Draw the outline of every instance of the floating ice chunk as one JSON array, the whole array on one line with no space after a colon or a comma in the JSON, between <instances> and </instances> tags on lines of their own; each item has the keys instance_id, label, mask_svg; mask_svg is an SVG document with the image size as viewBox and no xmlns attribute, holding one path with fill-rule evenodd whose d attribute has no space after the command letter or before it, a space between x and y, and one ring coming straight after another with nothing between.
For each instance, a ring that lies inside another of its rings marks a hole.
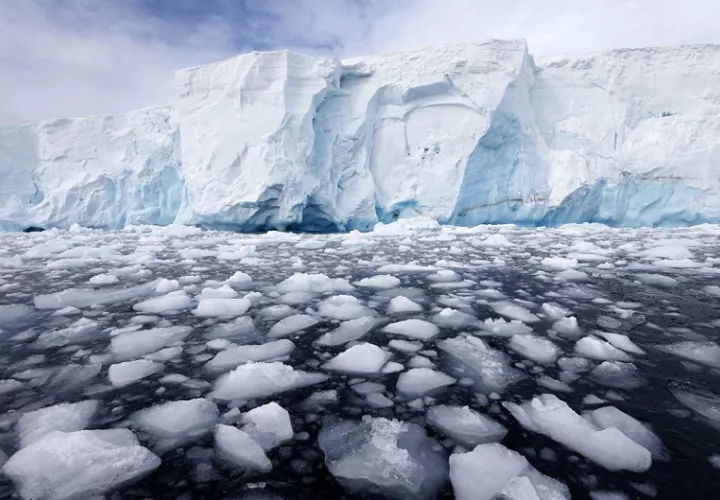
<instances>
[{"instance_id":1,"label":"floating ice chunk","mask_svg":"<svg viewBox=\"0 0 720 500\"><path fill-rule=\"evenodd\" d=\"M703 418L710 425L720 430L720 395L714 393L709 391L699 392L691 391L685 388L678 386L671 386L671 391L677 400L684 405Z\"/></svg>"},{"instance_id":2,"label":"floating ice chunk","mask_svg":"<svg viewBox=\"0 0 720 500\"><path fill-rule=\"evenodd\" d=\"M88 281L89 284L98 286L115 284L119 282L119 278L115 275L106 273L107 274L101 274L93 276Z\"/></svg>"},{"instance_id":3,"label":"floating ice chunk","mask_svg":"<svg viewBox=\"0 0 720 500\"><path fill-rule=\"evenodd\" d=\"M421 312L423 309L423 307L415 302L404 296L400 295L393 298L390 302L387 309L387 314L392 315L396 315L400 314Z\"/></svg>"},{"instance_id":4,"label":"floating ice chunk","mask_svg":"<svg viewBox=\"0 0 720 500\"><path fill-rule=\"evenodd\" d=\"M250 343L255 341L260 338L260 334L256 331L253 319L248 316L244 316L236 319L228 323L217 324L204 334L205 338L212 339L222 338L225 339L230 339L237 343Z\"/></svg>"},{"instance_id":5,"label":"floating ice chunk","mask_svg":"<svg viewBox=\"0 0 720 500\"><path fill-rule=\"evenodd\" d=\"M13 327L22 322L30 318L34 312L32 308L24 304L4 304L0 306L0 328L4 328Z\"/></svg>"},{"instance_id":6,"label":"floating ice chunk","mask_svg":"<svg viewBox=\"0 0 720 500\"><path fill-rule=\"evenodd\" d=\"M54 431L69 432L84 430L98 409L98 402L94 400L87 400L76 403L63 403L47 407L24 414L17 423L17 430L21 449L41 439Z\"/></svg>"},{"instance_id":7,"label":"floating ice chunk","mask_svg":"<svg viewBox=\"0 0 720 500\"><path fill-rule=\"evenodd\" d=\"M54 312L52 316L69 316L81 314L81 310L75 307L71 306L67 306Z\"/></svg>"},{"instance_id":8,"label":"floating ice chunk","mask_svg":"<svg viewBox=\"0 0 720 500\"><path fill-rule=\"evenodd\" d=\"M306 329L319 323L320 319L314 316L303 314L297 314L283 319L273 325L267 334L269 338L275 338L288 336Z\"/></svg>"},{"instance_id":9,"label":"floating ice chunk","mask_svg":"<svg viewBox=\"0 0 720 500\"><path fill-rule=\"evenodd\" d=\"M321 301L318 306L318 312L323 316L339 320L347 320L356 319L365 316L373 316L373 311L364 305L362 301L353 296L347 295L337 295Z\"/></svg>"},{"instance_id":10,"label":"floating ice chunk","mask_svg":"<svg viewBox=\"0 0 720 500\"><path fill-rule=\"evenodd\" d=\"M629 438L652 453L653 459L664 459L668 458L668 453L659 437L647 426L629 415L612 406L608 406L585 413L583 416L594 425L601 429L607 429L613 427L618 429Z\"/></svg>"},{"instance_id":11,"label":"floating ice chunk","mask_svg":"<svg viewBox=\"0 0 720 500\"><path fill-rule=\"evenodd\" d=\"M456 328L465 327L477 323L478 321L476 317L470 314L450 308L445 308L433 317L433 322L439 326L449 328Z\"/></svg>"},{"instance_id":12,"label":"floating ice chunk","mask_svg":"<svg viewBox=\"0 0 720 500\"><path fill-rule=\"evenodd\" d=\"M140 312L148 314L164 314L187 309L191 306L192 300L183 290L177 290L166 295L149 299L134 305L133 309Z\"/></svg>"},{"instance_id":13,"label":"floating ice chunk","mask_svg":"<svg viewBox=\"0 0 720 500\"><path fill-rule=\"evenodd\" d=\"M387 264L380 267L375 272L384 273L391 273L395 274L400 273L411 273L432 272L437 270L437 268L433 266L428 266L422 265L415 263L406 263L402 264Z\"/></svg>"},{"instance_id":14,"label":"floating ice chunk","mask_svg":"<svg viewBox=\"0 0 720 500\"><path fill-rule=\"evenodd\" d=\"M453 454L450 458L450 473L455 497L459 500L489 500L497 498L512 500L570 500L570 493L565 485L540 473L531 466L523 456L496 443L478 445L472 452Z\"/></svg>"},{"instance_id":15,"label":"floating ice chunk","mask_svg":"<svg viewBox=\"0 0 720 500\"><path fill-rule=\"evenodd\" d=\"M289 316L297 313L297 310L290 306L286 304L277 304L275 305L267 306L260 311L260 315L267 318L276 319L282 319Z\"/></svg>"},{"instance_id":16,"label":"floating ice chunk","mask_svg":"<svg viewBox=\"0 0 720 500\"><path fill-rule=\"evenodd\" d=\"M164 364L144 359L140 360L128 361L110 365L108 372L108 376L111 384L115 387L125 387L161 371L164 369Z\"/></svg>"},{"instance_id":17,"label":"floating ice chunk","mask_svg":"<svg viewBox=\"0 0 720 500\"><path fill-rule=\"evenodd\" d=\"M620 328L623 324L618 319L607 316L602 315L597 318L596 323L602 328L610 329L612 330Z\"/></svg>"},{"instance_id":18,"label":"floating ice chunk","mask_svg":"<svg viewBox=\"0 0 720 500\"><path fill-rule=\"evenodd\" d=\"M462 280L462 276L454 271L442 269L433 274L427 276L427 278L432 281L441 282L454 282Z\"/></svg>"},{"instance_id":19,"label":"floating ice chunk","mask_svg":"<svg viewBox=\"0 0 720 500\"><path fill-rule=\"evenodd\" d=\"M439 331L438 327L432 323L418 319L410 319L394 323L393 323L383 328L384 332L420 340L428 340L433 338L438 335Z\"/></svg>"},{"instance_id":20,"label":"floating ice chunk","mask_svg":"<svg viewBox=\"0 0 720 500\"><path fill-rule=\"evenodd\" d=\"M560 320L570 315L570 311L556 303L543 303L541 307L542 312L544 313L549 320L554 321Z\"/></svg>"},{"instance_id":21,"label":"floating ice chunk","mask_svg":"<svg viewBox=\"0 0 720 500\"><path fill-rule=\"evenodd\" d=\"M376 276L365 278L356 283L356 285L362 287L366 288L379 289L389 289L398 287L401 283L401 282L398 278L391 275L376 275Z\"/></svg>"},{"instance_id":22,"label":"floating ice chunk","mask_svg":"<svg viewBox=\"0 0 720 500\"><path fill-rule=\"evenodd\" d=\"M60 500L82 498L90 498L135 481L148 474L160 465L161 460L146 448L140 446L132 432L126 429L86 430L74 432L53 432L42 439L20 450L7 461L2 471L15 483L22 498L37 500Z\"/></svg>"},{"instance_id":23,"label":"floating ice chunk","mask_svg":"<svg viewBox=\"0 0 720 500\"><path fill-rule=\"evenodd\" d=\"M642 284L659 287L674 287L679 284L677 280L673 278L664 275L656 274L639 274L635 276Z\"/></svg>"},{"instance_id":24,"label":"floating ice chunk","mask_svg":"<svg viewBox=\"0 0 720 500\"><path fill-rule=\"evenodd\" d=\"M189 400L173 401L138 411L131 416L131 423L140 430L150 435L153 441L153 449L161 453L186 445L204 436L210 432L218 421L219 415L217 406L203 397Z\"/></svg>"},{"instance_id":25,"label":"floating ice chunk","mask_svg":"<svg viewBox=\"0 0 720 500\"><path fill-rule=\"evenodd\" d=\"M251 276L241 271L236 271L231 277L227 279L227 283L231 286L241 289L249 288L253 282Z\"/></svg>"},{"instance_id":26,"label":"floating ice chunk","mask_svg":"<svg viewBox=\"0 0 720 500\"><path fill-rule=\"evenodd\" d=\"M556 392L560 392L569 393L574 391L568 384L564 382L545 375L537 377L536 381L538 385L552 391Z\"/></svg>"},{"instance_id":27,"label":"floating ice chunk","mask_svg":"<svg viewBox=\"0 0 720 500\"><path fill-rule=\"evenodd\" d=\"M182 384L188 381L190 379L186 376L181 374L169 374L164 376L159 379L159 383L164 384Z\"/></svg>"},{"instance_id":28,"label":"floating ice chunk","mask_svg":"<svg viewBox=\"0 0 720 500\"><path fill-rule=\"evenodd\" d=\"M424 345L420 342L416 342L399 339L392 339L388 344L388 346L399 351L406 353L414 353L422 349Z\"/></svg>"},{"instance_id":29,"label":"floating ice chunk","mask_svg":"<svg viewBox=\"0 0 720 500\"><path fill-rule=\"evenodd\" d=\"M408 364L409 367L414 368L419 368L423 367L428 368L434 368L435 364L426 357L420 355L416 355L411 358Z\"/></svg>"},{"instance_id":30,"label":"floating ice chunk","mask_svg":"<svg viewBox=\"0 0 720 500\"><path fill-rule=\"evenodd\" d=\"M480 339L469 336L459 336L454 338L442 340L437 343L438 347L448 355L451 368L458 377L469 377L473 379L479 392L502 392L510 385L517 382L526 376L509 365L511 361L508 355L504 353L491 348Z\"/></svg>"},{"instance_id":31,"label":"floating ice chunk","mask_svg":"<svg viewBox=\"0 0 720 500\"><path fill-rule=\"evenodd\" d=\"M471 409L467 406L462 407L458 406L438 405L430 408L426 414L426 419L429 424L458 443L469 448L482 444L501 441L507 433L507 429L492 419Z\"/></svg>"},{"instance_id":32,"label":"floating ice chunk","mask_svg":"<svg viewBox=\"0 0 720 500\"><path fill-rule=\"evenodd\" d=\"M659 350L693 361L715 368L720 368L720 345L710 341L686 341L658 347Z\"/></svg>"},{"instance_id":33,"label":"floating ice chunk","mask_svg":"<svg viewBox=\"0 0 720 500\"><path fill-rule=\"evenodd\" d=\"M62 329L45 332L39 336L35 344L41 348L58 347L87 340L98 330L98 322L85 318L81 318L66 328Z\"/></svg>"},{"instance_id":34,"label":"floating ice chunk","mask_svg":"<svg viewBox=\"0 0 720 500\"><path fill-rule=\"evenodd\" d=\"M333 279L323 274L315 274L297 273L276 286L276 291L281 294L285 294L293 292L318 293L352 292L353 287L347 280L340 278Z\"/></svg>"},{"instance_id":35,"label":"floating ice chunk","mask_svg":"<svg viewBox=\"0 0 720 500\"><path fill-rule=\"evenodd\" d=\"M169 344L175 342L185 339L191 332L193 328L186 326L172 326L174 327L154 328L152 329L120 334L112 338L111 343L111 349L116 358L120 360L127 360L137 358L141 356L155 352Z\"/></svg>"},{"instance_id":36,"label":"floating ice chunk","mask_svg":"<svg viewBox=\"0 0 720 500\"><path fill-rule=\"evenodd\" d=\"M289 412L275 402L272 402L253 409L244 414L242 418L243 430L249 434L255 442L261 446L263 450L268 451L292 440L293 436L293 431Z\"/></svg>"},{"instance_id":37,"label":"floating ice chunk","mask_svg":"<svg viewBox=\"0 0 720 500\"><path fill-rule=\"evenodd\" d=\"M516 303L508 301L499 301L489 304L496 313L514 320L520 321L524 323L534 323L540 321L538 317L526 308Z\"/></svg>"},{"instance_id":38,"label":"floating ice chunk","mask_svg":"<svg viewBox=\"0 0 720 500\"><path fill-rule=\"evenodd\" d=\"M361 338L373 329L379 323L378 319L371 317L360 317L360 318L349 320L344 322L337 328L322 335L315 343L326 346L337 346Z\"/></svg>"},{"instance_id":39,"label":"floating ice chunk","mask_svg":"<svg viewBox=\"0 0 720 500\"><path fill-rule=\"evenodd\" d=\"M325 420L317 441L325 456L325 462L330 472L348 492L359 495L375 492L394 500L430 500L436 497L446 480L448 472L446 459L436 447L435 442L427 437L424 429L416 424L381 418L364 417L361 422Z\"/></svg>"},{"instance_id":40,"label":"floating ice chunk","mask_svg":"<svg viewBox=\"0 0 720 500\"><path fill-rule=\"evenodd\" d=\"M298 388L316 384L325 381L328 377L324 374L304 372L293 368L280 362L267 363L263 362L255 363L250 362L221 377L215 382L213 396L220 400L228 401L233 400L245 400L269 396Z\"/></svg>"},{"instance_id":41,"label":"floating ice chunk","mask_svg":"<svg viewBox=\"0 0 720 500\"><path fill-rule=\"evenodd\" d=\"M614 491L604 491L599 490L590 492L590 496L591 500L631 500L625 493Z\"/></svg>"},{"instance_id":42,"label":"floating ice chunk","mask_svg":"<svg viewBox=\"0 0 720 500\"><path fill-rule=\"evenodd\" d=\"M476 294L480 296L488 299L497 300L502 300L507 296L498 290L491 288L486 288L488 289L480 290L476 291Z\"/></svg>"},{"instance_id":43,"label":"floating ice chunk","mask_svg":"<svg viewBox=\"0 0 720 500\"><path fill-rule=\"evenodd\" d=\"M437 389L451 385L455 383L456 379L438 371L428 368L413 368L401 374L398 378L397 385L397 389L407 397L414 398L422 396Z\"/></svg>"},{"instance_id":44,"label":"floating ice chunk","mask_svg":"<svg viewBox=\"0 0 720 500\"><path fill-rule=\"evenodd\" d=\"M233 299L238 297L238 293L231 287L227 283L217 288L209 287L204 288L196 298L200 301L204 299Z\"/></svg>"},{"instance_id":45,"label":"floating ice chunk","mask_svg":"<svg viewBox=\"0 0 720 500\"><path fill-rule=\"evenodd\" d=\"M368 405L374 408L388 408L394 406L393 401L388 398L384 395L380 393L370 393L365 398Z\"/></svg>"},{"instance_id":46,"label":"floating ice chunk","mask_svg":"<svg viewBox=\"0 0 720 500\"><path fill-rule=\"evenodd\" d=\"M615 427L600 430L576 413L565 403L553 395L545 394L521 405L505 402L503 404L524 428L543 434L586 457L596 463L610 470L627 470L635 472L643 472L651 466L651 455L649 451L633 441Z\"/></svg>"},{"instance_id":47,"label":"floating ice chunk","mask_svg":"<svg viewBox=\"0 0 720 500\"><path fill-rule=\"evenodd\" d=\"M526 335L532 333L533 329L527 325L519 321L515 320L508 322L503 318L493 319L489 318L479 325L479 326L483 332L502 337L511 337L514 335Z\"/></svg>"},{"instance_id":48,"label":"floating ice chunk","mask_svg":"<svg viewBox=\"0 0 720 500\"><path fill-rule=\"evenodd\" d=\"M196 309L192 311L195 316L202 317L235 316L239 316L245 313L251 306L251 302L245 298L209 298L200 300Z\"/></svg>"},{"instance_id":49,"label":"floating ice chunk","mask_svg":"<svg viewBox=\"0 0 720 500\"><path fill-rule=\"evenodd\" d=\"M560 349L551 341L545 338L528 335L515 335L510 339L509 347L524 357L539 363L545 363L550 364L556 361L560 353Z\"/></svg>"},{"instance_id":50,"label":"floating ice chunk","mask_svg":"<svg viewBox=\"0 0 720 500\"><path fill-rule=\"evenodd\" d=\"M245 432L233 426L222 424L218 424L215 429L215 445L218 456L223 462L229 463L243 470L266 473L272 471L272 464L261 446L253 440L251 436Z\"/></svg>"},{"instance_id":51,"label":"floating ice chunk","mask_svg":"<svg viewBox=\"0 0 720 500\"><path fill-rule=\"evenodd\" d=\"M641 355L646 353L640 348L625 335L614 333L600 332L596 332L603 337L615 347L629 353Z\"/></svg>"},{"instance_id":52,"label":"floating ice chunk","mask_svg":"<svg viewBox=\"0 0 720 500\"><path fill-rule=\"evenodd\" d=\"M574 269L567 269L562 271L555 275L555 278L559 280L571 281L575 281L579 282L588 280L589 277L587 273Z\"/></svg>"},{"instance_id":53,"label":"floating ice chunk","mask_svg":"<svg viewBox=\"0 0 720 500\"><path fill-rule=\"evenodd\" d=\"M465 280L458 282L441 282L430 285L431 288L449 290L454 289L469 288L475 286L476 282L472 280Z\"/></svg>"},{"instance_id":54,"label":"floating ice chunk","mask_svg":"<svg viewBox=\"0 0 720 500\"><path fill-rule=\"evenodd\" d=\"M513 245L503 234L495 233L490 235L486 238L482 240L475 239L471 240L471 245L477 247L488 247L503 248L512 247Z\"/></svg>"},{"instance_id":55,"label":"floating ice chunk","mask_svg":"<svg viewBox=\"0 0 720 500\"><path fill-rule=\"evenodd\" d=\"M16 392L24 388L25 384L17 380L11 379L0 379L0 396L2 396Z\"/></svg>"},{"instance_id":56,"label":"floating ice chunk","mask_svg":"<svg viewBox=\"0 0 720 500\"><path fill-rule=\"evenodd\" d=\"M382 373L385 374L397 373L404 370L405 367L400 363L395 362L393 361L389 361L382 370Z\"/></svg>"},{"instance_id":57,"label":"floating ice chunk","mask_svg":"<svg viewBox=\"0 0 720 500\"><path fill-rule=\"evenodd\" d=\"M56 393L72 392L83 388L100 373L102 369L102 365L98 364L80 365L71 363L62 367L52 376L44 390L51 394Z\"/></svg>"},{"instance_id":58,"label":"floating ice chunk","mask_svg":"<svg viewBox=\"0 0 720 500\"><path fill-rule=\"evenodd\" d=\"M580 355L592 359L601 360L631 361L631 357L624 352L618 349L609 343L593 336L587 336L577 341L575 345L575 352Z\"/></svg>"},{"instance_id":59,"label":"floating ice chunk","mask_svg":"<svg viewBox=\"0 0 720 500\"><path fill-rule=\"evenodd\" d=\"M641 386L644 381L639 374L637 369L634 364L617 361L605 361L593 369L590 375L592 379L610 387L631 389Z\"/></svg>"},{"instance_id":60,"label":"floating ice chunk","mask_svg":"<svg viewBox=\"0 0 720 500\"><path fill-rule=\"evenodd\" d=\"M554 322L552 326L552 329L559 334L570 338L579 336L581 332L576 317L573 316L569 317L562 318Z\"/></svg>"},{"instance_id":61,"label":"floating ice chunk","mask_svg":"<svg viewBox=\"0 0 720 500\"><path fill-rule=\"evenodd\" d=\"M178 357L182 354L183 350L182 346L175 346L162 349L157 351L143 356L144 359L152 361L162 362L169 361Z\"/></svg>"},{"instance_id":62,"label":"floating ice chunk","mask_svg":"<svg viewBox=\"0 0 720 500\"><path fill-rule=\"evenodd\" d=\"M259 345L243 345L227 349L220 352L206 364L206 368L214 372L221 372L228 371L248 362L257 362L275 359L289 355L295 348L294 343L287 339L280 339Z\"/></svg>"},{"instance_id":63,"label":"floating ice chunk","mask_svg":"<svg viewBox=\"0 0 720 500\"><path fill-rule=\"evenodd\" d=\"M68 306L83 308L92 305L101 305L121 302L146 296L153 292L154 282L127 288L94 290L95 289L71 289L60 292L47 295L43 295L35 297L34 304L37 309L61 309Z\"/></svg>"},{"instance_id":64,"label":"floating ice chunk","mask_svg":"<svg viewBox=\"0 0 720 500\"><path fill-rule=\"evenodd\" d=\"M679 259L690 259L695 258L693 254L686 246L678 245L668 245L666 246L661 246L647 249L640 252L640 255L645 257L676 260Z\"/></svg>"},{"instance_id":65,"label":"floating ice chunk","mask_svg":"<svg viewBox=\"0 0 720 500\"><path fill-rule=\"evenodd\" d=\"M360 343L351 347L339 354L323 365L324 369L343 373L363 375L376 374L381 372L382 368L392 356L391 354L376 345L368 343Z\"/></svg>"},{"instance_id":66,"label":"floating ice chunk","mask_svg":"<svg viewBox=\"0 0 720 500\"><path fill-rule=\"evenodd\" d=\"M541 265L545 267L560 270L565 270L572 269L578 266L578 262L576 259L572 259L560 257L546 257L541 261Z\"/></svg>"},{"instance_id":67,"label":"floating ice chunk","mask_svg":"<svg viewBox=\"0 0 720 500\"><path fill-rule=\"evenodd\" d=\"M214 339L205 343L209 348L215 350L223 350L227 348L232 344L229 340L222 338Z\"/></svg>"},{"instance_id":68,"label":"floating ice chunk","mask_svg":"<svg viewBox=\"0 0 720 500\"><path fill-rule=\"evenodd\" d=\"M302 241L301 241L294 245L295 247L299 249L316 250L321 249L326 247L327 242L322 240L316 239L307 239Z\"/></svg>"},{"instance_id":69,"label":"floating ice chunk","mask_svg":"<svg viewBox=\"0 0 720 500\"><path fill-rule=\"evenodd\" d=\"M591 362L588 359L579 357L563 357L558 360L558 364L560 368L566 371L573 373L582 373L588 371L592 366Z\"/></svg>"},{"instance_id":70,"label":"floating ice chunk","mask_svg":"<svg viewBox=\"0 0 720 500\"><path fill-rule=\"evenodd\" d=\"M450 476L454 494L457 500L493 500L512 479L520 474L528 465L527 460L521 455L497 443L480 445L470 452L454 454L449 458Z\"/></svg>"},{"instance_id":71,"label":"floating ice chunk","mask_svg":"<svg viewBox=\"0 0 720 500\"><path fill-rule=\"evenodd\" d=\"M156 281L152 289L157 293L166 294L180 289L180 283L176 280L170 280L163 278Z\"/></svg>"},{"instance_id":72,"label":"floating ice chunk","mask_svg":"<svg viewBox=\"0 0 720 500\"><path fill-rule=\"evenodd\" d=\"M281 296L277 299L281 304L298 305L304 304L310 302L314 298L313 294L305 292L291 292Z\"/></svg>"}]
</instances>

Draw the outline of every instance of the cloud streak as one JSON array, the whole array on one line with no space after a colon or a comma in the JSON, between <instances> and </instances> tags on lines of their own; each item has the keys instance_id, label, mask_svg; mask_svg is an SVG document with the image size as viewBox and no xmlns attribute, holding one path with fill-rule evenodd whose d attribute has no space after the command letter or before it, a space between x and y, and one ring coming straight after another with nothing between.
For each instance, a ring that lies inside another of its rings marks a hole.
<instances>
[{"instance_id":1,"label":"cloud streak","mask_svg":"<svg viewBox=\"0 0 720 500\"><path fill-rule=\"evenodd\" d=\"M113 113L146 106L171 103L174 98L173 72L183 67L206 63L244 51L287 48L340 57L408 49L424 45L496 38L526 38L534 54L576 53L622 47L720 42L715 20L720 19L720 2L713 0L455 0L153 0L5 0L0 3L0 125L25 123L56 117Z\"/></svg>"}]
</instances>

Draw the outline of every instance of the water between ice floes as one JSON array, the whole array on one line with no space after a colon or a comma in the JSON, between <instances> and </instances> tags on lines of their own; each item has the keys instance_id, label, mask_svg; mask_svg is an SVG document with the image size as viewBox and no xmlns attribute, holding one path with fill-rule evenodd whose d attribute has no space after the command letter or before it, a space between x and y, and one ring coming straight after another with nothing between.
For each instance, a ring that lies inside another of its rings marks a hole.
<instances>
[{"instance_id":1,"label":"water between ice floes","mask_svg":"<svg viewBox=\"0 0 720 500\"><path fill-rule=\"evenodd\" d=\"M63 498L106 494L113 498L370 498L377 493L396 498L461 498L469 492L518 499L549 498L550 491L573 498L717 498L720 455L720 266L718 226L668 230L616 230L594 225L532 230L511 227L414 229L398 224L370 234L309 236L289 234L243 235L179 228L135 228L121 232L74 231L0 235L0 462L6 462L0 485L0 498Z\"/></svg>"}]
</instances>

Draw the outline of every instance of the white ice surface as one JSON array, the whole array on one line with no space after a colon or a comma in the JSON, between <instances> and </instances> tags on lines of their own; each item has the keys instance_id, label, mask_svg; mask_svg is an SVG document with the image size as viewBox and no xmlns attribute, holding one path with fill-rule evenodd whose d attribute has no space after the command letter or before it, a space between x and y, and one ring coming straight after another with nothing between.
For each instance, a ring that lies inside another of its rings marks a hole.
<instances>
[{"instance_id":1,"label":"white ice surface","mask_svg":"<svg viewBox=\"0 0 720 500\"><path fill-rule=\"evenodd\" d=\"M627 470L637 472L646 471L651 465L651 452L631 439L615 427L598 428L573 411L569 406L554 395L545 394L521 405L508 402L502 403L523 427L529 430L543 434L610 470Z\"/></svg>"},{"instance_id":2,"label":"white ice surface","mask_svg":"<svg viewBox=\"0 0 720 500\"><path fill-rule=\"evenodd\" d=\"M20 450L9 459L3 468L3 472L15 483L24 500L59 500L94 497L114 488L130 483L150 473L160 465L160 459L146 448L140 446L132 432L126 429L86 430L72 432L54 432Z\"/></svg>"}]
</instances>

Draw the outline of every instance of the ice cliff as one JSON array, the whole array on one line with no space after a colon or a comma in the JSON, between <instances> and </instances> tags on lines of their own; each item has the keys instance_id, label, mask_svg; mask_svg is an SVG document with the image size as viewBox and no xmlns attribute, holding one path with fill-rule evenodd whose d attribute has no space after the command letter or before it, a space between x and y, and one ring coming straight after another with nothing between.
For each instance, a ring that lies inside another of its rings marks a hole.
<instances>
[{"instance_id":1,"label":"ice cliff","mask_svg":"<svg viewBox=\"0 0 720 500\"><path fill-rule=\"evenodd\" d=\"M282 51L244 54L226 61L177 72L177 100L171 108L153 108L112 116L58 120L0 130L0 228L91 226L111 229L137 223L164 224L173 222L239 230L285 229L315 231L366 229L378 222L419 215L458 225L489 223L554 224L569 222L597 222L627 226L679 225L720 220L720 46L694 46L613 51L577 57L533 59L523 41L496 41L431 47L416 51L344 61Z\"/></svg>"}]
</instances>

